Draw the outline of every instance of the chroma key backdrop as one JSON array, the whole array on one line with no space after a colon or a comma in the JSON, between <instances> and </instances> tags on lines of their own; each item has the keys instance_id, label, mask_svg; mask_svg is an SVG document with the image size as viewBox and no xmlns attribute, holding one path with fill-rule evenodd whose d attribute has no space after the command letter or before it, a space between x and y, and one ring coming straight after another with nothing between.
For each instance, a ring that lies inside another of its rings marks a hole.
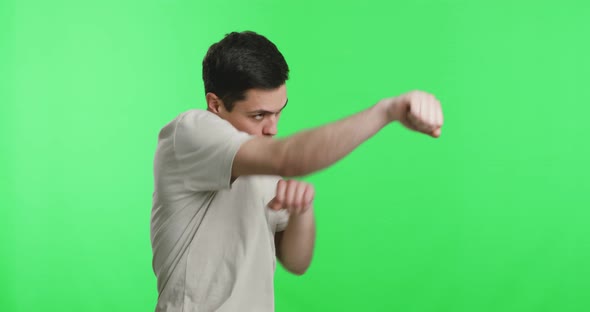
<instances>
[{"instance_id":1,"label":"chroma key backdrop","mask_svg":"<svg viewBox=\"0 0 590 312\"><path fill-rule=\"evenodd\" d=\"M456 0L388 1L158 0L142 1L4 0L0 2L0 310L7 312L50 311L153 311L157 297L156 282L151 266L149 223L153 186L152 164L159 129L181 112L205 106L200 64L208 47L231 31L253 30L270 38L283 53L292 71L287 86L290 100L279 125L279 137L340 119L368 107L381 99L416 89L434 93L443 105L445 124L438 140L391 125L333 167L303 178L316 187L317 244L312 267L300 278L276 268L276 311L525 312L590 312L590 7L587 1L478 1Z\"/></svg>"}]
</instances>

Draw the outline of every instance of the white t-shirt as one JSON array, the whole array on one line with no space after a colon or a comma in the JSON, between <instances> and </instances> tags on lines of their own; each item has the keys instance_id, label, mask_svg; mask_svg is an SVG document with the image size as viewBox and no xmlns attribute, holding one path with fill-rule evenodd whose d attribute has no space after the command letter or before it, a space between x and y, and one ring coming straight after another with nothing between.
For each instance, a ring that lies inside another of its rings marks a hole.
<instances>
[{"instance_id":1,"label":"white t-shirt","mask_svg":"<svg viewBox=\"0 0 590 312\"><path fill-rule=\"evenodd\" d=\"M227 121L210 112L201 110L190 110L180 115L164 127L160 132L154 163L155 186L151 219L151 238L153 254L153 266L157 279L159 296L156 311L202 312L215 311L274 311L274 275L276 264L274 240L274 233L285 229L288 221L287 211L273 211L266 206L275 195L278 176L240 176L230 185L233 159L241 144L253 137L236 129Z\"/></svg>"}]
</instances>

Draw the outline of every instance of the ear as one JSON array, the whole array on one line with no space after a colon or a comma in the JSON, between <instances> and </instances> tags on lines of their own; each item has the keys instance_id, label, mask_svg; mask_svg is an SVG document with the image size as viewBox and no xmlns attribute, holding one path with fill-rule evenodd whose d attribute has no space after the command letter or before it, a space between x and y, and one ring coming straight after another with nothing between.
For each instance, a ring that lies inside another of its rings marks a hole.
<instances>
[{"instance_id":1,"label":"ear","mask_svg":"<svg viewBox=\"0 0 590 312\"><path fill-rule=\"evenodd\" d=\"M216 114L219 114L221 110L225 109L224 108L222 100L218 98L216 94L209 92L210 93L206 93L207 109L207 110L212 112Z\"/></svg>"}]
</instances>

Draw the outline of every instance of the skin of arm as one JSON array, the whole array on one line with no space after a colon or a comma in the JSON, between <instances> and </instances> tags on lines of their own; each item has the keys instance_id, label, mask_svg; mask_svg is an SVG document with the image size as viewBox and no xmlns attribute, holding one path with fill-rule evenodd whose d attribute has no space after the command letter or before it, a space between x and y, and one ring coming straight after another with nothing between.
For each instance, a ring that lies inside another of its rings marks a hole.
<instances>
[{"instance_id":1,"label":"skin of arm","mask_svg":"<svg viewBox=\"0 0 590 312\"><path fill-rule=\"evenodd\" d=\"M296 275L301 275L305 273L311 264L315 242L316 232L313 209L309 209L304 214L290 217L289 222L285 231L275 233L276 256L286 270Z\"/></svg>"},{"instance_id":2,"label":"skin of arm","mask_svg":"<svg viewBox=\"0 0 590 312\"><path fill-rule=\"evenodd\" d=\"M292 177L303 176L325 168L340 160L391 122L398 121L409 129L427 134L434 137L440 136L443 119L440 104L434 96L420 91L413 91L398 97L385 99L380 101L370 108L344 119L310 130L304 131L283 139L275 139L267 137L258 137L244 143L237 152L232 168L232 176L260 174L269 175L279 175L285 177Z\"/></svg>"},{"instance_id":3,"label":"skin of arm","mask_svg":"<svg viewBox=\"0 0 590 312\"><path fill-rule=\"evenodd\" d=\"M315 194L314 188L309 184L301 181L291 180L287 181L281 180L277 184L277 189L275 198L268 204L269 208L276 210L283 209L287 209L290 215L287 227L284 231L275 233L275 240L276 256L282 264L285 269L296 275L301 275L305 273L311 263L315 242L315 234L316 232L313 208L313 201Z\"/></svg>"}]
</instances>

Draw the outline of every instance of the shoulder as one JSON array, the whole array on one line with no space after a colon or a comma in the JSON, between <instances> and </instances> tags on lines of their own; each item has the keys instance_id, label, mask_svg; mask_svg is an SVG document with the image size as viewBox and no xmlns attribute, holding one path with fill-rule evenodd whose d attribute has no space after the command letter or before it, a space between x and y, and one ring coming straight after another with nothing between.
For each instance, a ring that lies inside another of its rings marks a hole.
<instances>
[{"instance_id":1,"label":"shoulder","mask_svg":"<svg viewBox=\"0 0 590 312\"><path fill-rule=\"evenodd\" d=\"M178 121L194 119L203 119L210 118L214 116L217 117L216 115L206 110L196 109L192 109L187 111L186 111L179 114L176 119Z\"/></svg>"},{"instance_id":2,"label":"shoulder","mask_svg":"<svg viewBox=\"0 0 590 312\"><path fill-rule=\"evenodd\" d=\"M225 138L234 135L239 132L230 123L215 114L205 110L200 110L194 109L182 113L175 119L173 133L176 140L180 140L187 139L192 140L196 138L200 140L216 140L219 138Z\"/></svg>"},{"instance_id":3,"label":"shoulder","mask_svg":"<svg viewBox=\"0 0 590 312\"><path fill-rule=\"evenodd\" d=\"M225 120L213 113L206 110L194 109L183 112L174 121L179 125L185 126L207 124L211 124L223 126L231 126L231 124Z\"/></svg>"},{"instance_id":4,"label":"shoulder","mask_svg":"<svg viewBox=\"0 0 590 312\"><path fill-rule=\"evenodd\" d=\"M190 127L191 125L195 125L201 121L207 122L208 121L214 121L216 117L221 119L212 113L204 110L193 109L181 113L175 117L164 126L161 130L159 134L160 138L169 136L175 133L179 125L183 128Z\"/></svg>"}]
</instances>

